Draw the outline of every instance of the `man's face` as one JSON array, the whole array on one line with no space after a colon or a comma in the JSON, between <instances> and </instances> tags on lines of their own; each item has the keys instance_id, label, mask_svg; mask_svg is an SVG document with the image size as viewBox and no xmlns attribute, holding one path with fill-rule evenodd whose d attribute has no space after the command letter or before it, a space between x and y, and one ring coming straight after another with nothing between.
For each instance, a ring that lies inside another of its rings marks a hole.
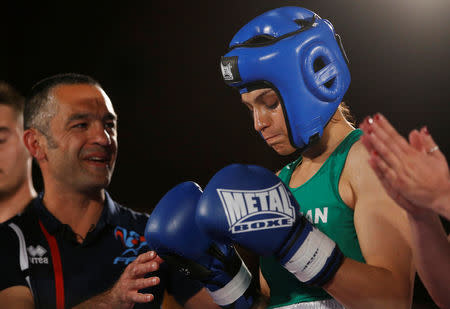
<instances>
[{"instance_id":1,"label":"man's face","mask_svg":"<svg viewBox=\"0 0 450 309\"><path fill-rule=\"evenodd\" d=\"M31 168L31 158L28 151L24 145L23 140L23 120L22 116L17 114L10 106L0 104L0 198L6 195L14 194L26 180L28 169Z\"/></svg>"},{"instance_id":2,"label":"man's face","mask_svg":"<svg viewBox=\"0 0 450 309\"><path fill-rule=\"evenodd\" d=\"M69 186L72 190L84 192L104 188L109 184L114 169L117 153L117 120L113 107L108 97L101 88L87 84L78 84L74 85L60 85L53 89L52 94L57 106L57 112L50 122L49 134L51 141L47 140L46 153L46 160L42 166L43 177L47 176L47 181L54 181L56 185Z\"/></svg>"}]
</instances>

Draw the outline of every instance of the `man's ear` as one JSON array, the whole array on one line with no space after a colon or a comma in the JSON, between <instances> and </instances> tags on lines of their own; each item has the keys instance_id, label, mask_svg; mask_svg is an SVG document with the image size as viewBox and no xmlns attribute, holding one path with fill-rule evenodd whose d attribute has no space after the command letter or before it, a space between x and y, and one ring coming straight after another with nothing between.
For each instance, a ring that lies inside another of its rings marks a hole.
<instances>
[{"instance_id":1,"label":"man's ear","mask_svg":"<svg viewBox=\"0 0 450 309\"><path fill-rule=\"evenodd\" d=\"M23 140L26 147L30 153L32 157L34 157L38 162L43 160L46 159L45 142L45 137L40 132L33 128L24 131Z\"/></svg>"}]
</instances>

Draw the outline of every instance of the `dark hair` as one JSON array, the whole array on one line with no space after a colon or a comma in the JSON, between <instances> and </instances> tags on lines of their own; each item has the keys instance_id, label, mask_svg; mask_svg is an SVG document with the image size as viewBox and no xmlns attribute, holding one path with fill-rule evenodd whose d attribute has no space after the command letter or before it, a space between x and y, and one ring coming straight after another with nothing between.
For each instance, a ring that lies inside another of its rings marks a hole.
<instances>
[{"instance_id":1,"label":"dark hair","mask_svg":"<svg viewBox=\"0 0 450 309\"><path fill-rule=\"evenodd\" d=\"M7 83L3 81L0 81L0 105L5 105L9 106L15 111L17 115L21 115L23 113L24 109L24 100L25 100L21 93L18 92L14 87Z\"/></svg>"},{"instance_id":2,"label":"dark hair","mask_svg":"<svg viewBox=\"0 0 450 309\"><path fill-rule=\"evenodd\" d=\"M24 114L24 129L35 128L45 134L48 133L49 122L56 113L57 109L57 104L52 100L51 91L56 87L62 85L87 84L102 87L96 80L89 76L75 73L65 73L48 77L36 83L32 88L25 101Z\"/></svg>"}]
</instances>

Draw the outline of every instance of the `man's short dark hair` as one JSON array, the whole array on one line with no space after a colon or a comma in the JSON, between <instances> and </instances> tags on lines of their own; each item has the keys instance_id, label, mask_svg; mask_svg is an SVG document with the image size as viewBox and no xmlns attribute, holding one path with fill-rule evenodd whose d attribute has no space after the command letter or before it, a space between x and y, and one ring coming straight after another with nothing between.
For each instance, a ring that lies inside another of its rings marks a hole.
<instances>
[{"instance_id":1,"label":"man's short dark hair","mask_svg":"<svg viewBox=\"0 0 450 309\"><path fill-rule=\"evenodd\" d=\"M50 121L57 112L57 105L52 99L51 92L56 86L64 85L87 84L102 87L96 80L89 76L76 73L65 73L48 77L36 83L31 90L25 101L24 116L24 129L35 128L47 135Z\"/></svg>"},{"instance_id":2,"label":"man's short dark hair","mask_svg":"<svg viewBox=\"0 0 450 309\"><path fill-rule=\"evenodd\" d=\"M23 113L24 109L24 100L25 100L21 93L18 92L14 87L7 83L3 81L0 81L0 105L5 105L9 106L15 111L17 115L21 115Z\"/></svg>"}]
</instances>

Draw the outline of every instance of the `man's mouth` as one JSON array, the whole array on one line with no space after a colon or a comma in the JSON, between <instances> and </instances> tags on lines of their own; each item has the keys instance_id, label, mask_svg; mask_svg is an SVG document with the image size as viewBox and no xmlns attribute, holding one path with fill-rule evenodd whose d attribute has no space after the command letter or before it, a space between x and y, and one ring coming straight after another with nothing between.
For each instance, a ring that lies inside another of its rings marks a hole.
<instances>
[{"instance_id":1,"label":"man's mouth","mask_svg":"<svg viewBox=\"0 0 450 309\"><path fill-rule=\"evenodd\" d=\"M109 160L103 157L90 157L86 160L97 162L108 162Z\"/></svg>"},{"instance_id":2,"label":"man's mouth","mask_svg":"<svg viewBox=\"0 0 450 309\"><path fill-rule=\"evenodd\" d=\"M110 166L111 159L111 155L107 154L94 154L87 156L83 159L91 164L92 164L99 166L103 166L105 165Z\"/></svg>"}]
</instances>

